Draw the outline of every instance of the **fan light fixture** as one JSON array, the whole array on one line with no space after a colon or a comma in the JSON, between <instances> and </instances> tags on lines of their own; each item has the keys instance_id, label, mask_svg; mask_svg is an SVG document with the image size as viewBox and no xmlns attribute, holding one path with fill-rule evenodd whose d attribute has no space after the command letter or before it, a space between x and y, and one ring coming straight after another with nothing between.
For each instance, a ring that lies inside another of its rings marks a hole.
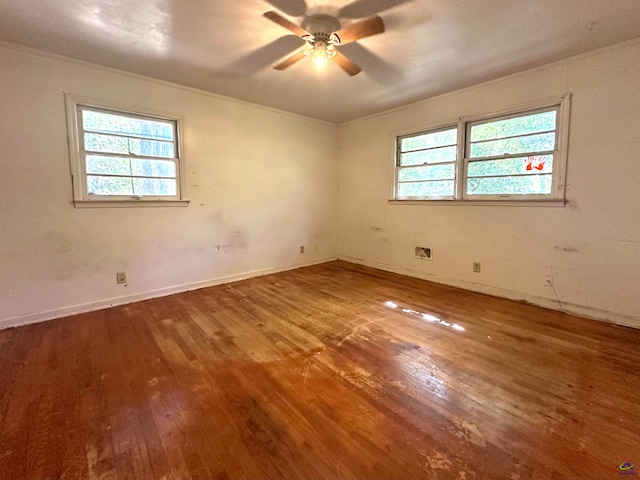
<instances>
[{"instance_id":1,"label":"fan light fixture","mask_svg":"<svg viewBox=\"0 0 640 480\"><path fill-rule=\"evenodd\" d=\"M302 38L308 43L306 47L303 51L303 55L314 57L317 66L322 67L326 62L328 60L334 57L337 53L336 46L340 44L338 36L334 32L328 40L321 38L315 38L311 34Z\"/></svg>"},{"instance_id":2,"label":"fan light fixture","mask_svg":"<svg viewBox=\"0 0 640 480\"><path fill-rule=\"evenodd\" d=\"M277 70L284 70L308 56L312 56L319 67L331 59L349 75L353 76L361 72L361 68L348 59L338 48L343 45L355 42L360 39L379 34L385 31L384 23L380 17L376 15L364 20L350 24L342 28L338 18L323 14L316 14L305 18L300 26L293 23L274 11L268 11L262 15L293 33L305 41L305 48L297 51L278 63L273 68ZM354 4L358 4L364 0L355 0ZM392 0L401 3L409 0Z\"/></svg>"},{"instance_id":3,"label":"fan light fixture","mask_svg":"<svg viewBox=\"0 0 640 480\"><path fill-rule=\"evenodd\" d=\"M321 67L330 59L334 57L337 53L336 47L340 44L340 38L335 32L340 28L340 24L335 18L328 15L317 14L309 17L302 23L302 28L311 33L301 37L306 43L306 47L302 52L304 55L313 57L317 66Z\"/></svg>"}]
</instances>

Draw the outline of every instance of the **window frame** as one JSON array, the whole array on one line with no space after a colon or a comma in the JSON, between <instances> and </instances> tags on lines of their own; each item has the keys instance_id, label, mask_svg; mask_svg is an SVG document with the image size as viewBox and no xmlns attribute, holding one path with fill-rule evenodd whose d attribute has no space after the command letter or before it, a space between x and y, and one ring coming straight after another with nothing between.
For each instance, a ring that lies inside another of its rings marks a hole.
<instances>
[{"instance_id":1,"label":"window frame","mask_svg":"<svg viewBox=\"0 0 640 480\"><path fill-rule=\"evenodd\" d=\"M425 131L415 132L403 135L396 136L395 167L395 181L394 199L397 195L398 189L398 184L401 183L398 177L400 172L403 168L414 168L419 167L422 165L403 166L400 164L401 160L401 153L409 153L407 152L401 152L401 143L403 139L414 137L422 135L442 132L459 128L457 123L453 123ZM456 138L456 159L452 162L438 162L429 165L454 164L454 176L453 180L454 186L454 196L446 195L425 197L431 200L448 200L455 199L455 195L457 190L458 176L458 168L457 168L459 152L459 133ZM431 150L439 148L445 148L452 145L443 145L422 150ZM415 197L405 197L408 198L417 198Z\"/></svg>"},{"instance_id":2,"label":"window frame","mask_svg":"<svg viewBox=\"0 0 640 480\"><path fill-rule=\"evenodd\" d=\"M69 153L73 190L73 203L76 208L89 207L170 206L186 206L190 203L186 196L186 187L184 161L182 151L182 118L177 115L141 107L124 105L104 100L65 93ZM87 179L85 153L83 143L84 127L80 124L81 118L80 109L84 109L135 118L170 122L174 124L175 144L175 158L168 159L176 162L176 196L166 196L89 195L87 189Z\"/></svg>"},{"instance_id":3,"label":"window frame","mask_svg":"<svg viewBox=\"0 0 640 480\"><path fill-rule=\"evenodd\" d=\"M569 128L570 102L570 94L566 93L562 95L517 105L489 113L461 116L455 121L442 122L435 126L416 128L392 132L390 136L393 150L393 176L392 196L389 202L393 204L424 204L433 203L442 204L507 205L519 205L562 206L566 203L565 192ZM466 188L469 159L468 154L470 143L470 130L473 125L517 117L550 110L556 108L556 141L554 150L550 153L554 155L551 192L547 194L468 194ZM457 126L457 152L454 196L438 197L398 197L398 179L400 156L400 144L402 139L418 135L432 133L453 128Z\"/></svg>"}]
</instances>

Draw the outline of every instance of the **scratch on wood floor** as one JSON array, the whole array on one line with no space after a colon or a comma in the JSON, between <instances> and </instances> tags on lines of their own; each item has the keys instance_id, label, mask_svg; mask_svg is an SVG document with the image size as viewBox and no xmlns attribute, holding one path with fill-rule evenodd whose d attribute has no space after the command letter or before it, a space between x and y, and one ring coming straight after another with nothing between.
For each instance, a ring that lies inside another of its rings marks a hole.
<instances>
[{"instance_id":1,"label":"scratch on wood floor","mask_svg":"<svg viewBox=\"0 0 640 480\"><path fill-rule=\"evenodd\" d=\"M433 470L449 470L453 464L449 458L441 452L435 451L432 455L427 458L427 465Z\"/></svg>"},{"instance_id":2,"label":"scratch on wood floor","mask_svg":"<svg viewBox=\"0 0 640 480\"><path fill-rule=\"evenodd\" d=\"M396 415L404 411L403 407L398 409L393 410L386 412L382 412L378 415L388 417Z\"/></svg>"},{"instance_id":3,"label":"scratch on wood floor","mask_svg":"<svg viewBox=\"0 0 640 480\"><path fill-rule=\"evenodd\" d=\"M459 438L470 442L477 446L482 447L486 447L486 441L484 436L478 427L478 426L464 419L458 418L454 418L451 426L450 431Z\"/></svg>"},{"instance_id":4,"label":"scratch on wood floor","mask_svg":"<svg viewBox=\"0 0 640 480\"><path fill-rule=\"evenodd\" d=\"M355 327L337 343L337 346L341 346L343 343L351 338L357 333L365 327L371 324L376 323L373 319Z\"/></svg>"},{"instance_id":5,"label":"scratch on wood floor","mask_svg":"<svg viewBox=\"0 0 640 480\"><path fill-rule=\"evenodd\" d=\"M305 368L303 376L304 377L303 384L304 386L306 383L307 377L310 367L311 367L312 359L308 359L307 362L306 368Z\"/></svg>"},{"instance_id":6,"label":"scratch on wood floor","mask_svg":"<svg viewBox=\"0 0 640 480\"><path fill-rule=\"evenodd\" d=\"M92 445L87 445L86 453L88 470L88 479L92 480L100 478L96 471L96 466L98 462L98 455L96 447Z\"/></svg>"}]
</instances>

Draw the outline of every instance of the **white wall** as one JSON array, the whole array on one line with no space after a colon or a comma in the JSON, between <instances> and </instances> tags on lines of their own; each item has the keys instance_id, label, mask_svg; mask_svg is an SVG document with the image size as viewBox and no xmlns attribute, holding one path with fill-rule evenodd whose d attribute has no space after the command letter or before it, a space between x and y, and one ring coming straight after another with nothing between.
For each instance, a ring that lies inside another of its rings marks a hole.
<instances>
[{"instance_id":1,"label":"white wall","mask_svg":"<svg viewBox=\"0 0 640 480\"><path fill-rule=\"evenodd\" d=\"M265 273L335 257L337 199L336 126L208 94L82 64L44 56L7 45L0 45L0 290L0 327L58 316L259 273ZM188 207L75 209L72 200L63 91L177 114L183 117L184 157L186 162ZM116 285L116 271L126 271L128 286ZM306 254L299 255L299 245L306 245Z\"/></svg>"},{"instance_id":2,"label":"white wall","mask_svg":"<svg viewBox=\"0 0 640 480\"><path fill-rule=\"evenodd\" d=\"M553 275L556 291L563 309L614 322L640 327L640 43L635 42L446 95L391 112L343 125L340 129L339 204L339 254L341 258L475 290L529 301L559 309L553 290L545 286L546 275ZM418 130L457 120L458 115L485 113L566 92L572 93L568 167L567 206L558 208L503 206L433 205L389 205L393 159L390 147L390 132L414 127ZM434 261L417 260L411 256L416 242L433 247ZM482 262L482 271L479 275L472 272L473 261Z\"/></svg>"},{"instance_id":3,"label":"white wall","mask_svg":"<svg viewBox=\"0 0 640 480\"><path fill-rule=\"evenodd\" d=\"M196 91L78 63L48 57L0 43L0 327L24 323L334 258L338 250L342 258L488 293L518 298L640 328L640 87L640 43L636 42L485 84L339 127ZM389 205L392 167L390 131L435 126L461 116L491 111L566 92L573 93L566 208L494 206ZM182 115L190 207L78 209L73 207L63 95L64 91ZM412 259L414 244L424 243L435 249L433 262ZM115 284L115 272L126 271L129 282L126 287ZM553 275L560 306L545 282L547 274ZM482 262L482 274L472 274L471 262ZM306 254L298 254L299 245L306 245ZM336 247L336 228L341 239Z\"/></svg>"}]
</instances>

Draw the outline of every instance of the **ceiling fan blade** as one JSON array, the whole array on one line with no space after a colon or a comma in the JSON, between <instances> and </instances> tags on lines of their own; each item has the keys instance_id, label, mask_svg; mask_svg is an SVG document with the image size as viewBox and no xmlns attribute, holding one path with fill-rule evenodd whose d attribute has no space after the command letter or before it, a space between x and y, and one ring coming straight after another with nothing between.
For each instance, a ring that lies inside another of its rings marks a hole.
<instances>
[{"instance_id":1,"label":"ceiling fan blade","mask_svg":"<svg viewBox=\"0 0 640 480\"><path fill-rule=\"evenodd\" d=\"M260 70L269 66L276 60L300 48L304 43L300 37L293 35L285 35L266 45L238 59L228 66L226 70L229 74L243 76L255 74Z\"/></svg>"},{"instance_id":2,"label":"ceiling fan blade","mask_svg":"<svg viewBox=\"0 0 640 480\"><path fill-rule=\"evenodd\" d=\"M273 6L277 9L283 12L292 17L297 17L304 16L307 10L307 6L305 0L264 0Z\"/></svg>"},{"instance_id":3,"label":"ceiling fan blade","mask_svg":"<svg viewBox=\"0 0 640 480\"><path fill-rule=\"evenodd\" d=\"M342 45L350 43L360 39L385 32L385 26L383 20L378 16L373 17L347 26L336 32Z\"/></svg>"},{"instance_id":4,"label":"ceiling fan blade","mask_svg":"<svg viewBox=\"0 0 640 480\"><path fill-rule=\"evenodd\" d=\"M339 10L338 17L343 18L351 18L355 19L360 18L364 18L381 12L413 0L357 0L349 4Z\"/></svg>"},{"instance_id":5,"label":"ceiling fan blade","mask_svg":"<svg viewBox=\"0 0 640 480\"><path fill-rule=\"evenodd\" d=\"M283 70L287 68L301 60L307 56L302 53L302 51L298 51L273 67L274 69L279 70Z\"/></svg>"},{"instance_id":6,"label":"ceiling fan blade","mask_svg":"<svg viewBox=\"0 0 640 480\"><path fill-rule=\"evenodd\" d=\"M377 82L384 85L392 85L397 84L401 77L400 72L392 65L379 56L355 41L354 43L339 47L342 53L358 64L362 65L368 76Z\"/></svg>"},{"instance_id":7,"label":"ceiling fan blade","mask_svg":"<svg viewBox=\"0 0 640 480\"><path fill-rule=\"evenodd\" d=\"M351 76L353 76L361 72L361 68L352 62L345 56L341 52L337 52L333 59L345 72Z\"/></svg>"},{"instance_id":8,"label":"ceiling fan blade","mask_svg":"<svg viewBox=\"0 0 640 480\"><path fill-rule=\"evenodd\" d=\"M268 11L263 14L263 16L271 20L281 26L289 30L295 34L301 37L309 34L307 32L297 25L291 22L274 11Z\"/></svg>"}]
</instances>

